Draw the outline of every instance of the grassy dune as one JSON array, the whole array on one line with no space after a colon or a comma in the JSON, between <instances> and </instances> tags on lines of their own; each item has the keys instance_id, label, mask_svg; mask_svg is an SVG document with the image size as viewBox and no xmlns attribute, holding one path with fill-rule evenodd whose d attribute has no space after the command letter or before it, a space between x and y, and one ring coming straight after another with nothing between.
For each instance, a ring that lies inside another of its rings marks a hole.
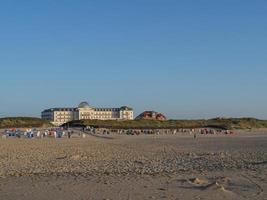
<instances>
[{"instance_id":1,"label":"grassy dune","mask_svg":"<svg viewBox=\"0 0 267 200\"><path fill-rule=\"evenodd\" d=\"M52 126L48 121L37 118L23 117L14 117L10 118L0 118L0 128L19 128L36 127L34 128L43 127L50 127Z\"/></svg>"},{"instance_id":2,"label":"grassy dune","mask_svg":"<svg viewBox=\"0 0 267 200\"><path fill-rule=\"evenodd\" d=\"M138 120L120 121L108 120L104 121L100 120L85 120L73 121L69 123L69 126L91 126L107 128L150 128L154 129L159 128L196 128L211 127L223 129L240 129L263 128L267 128L267 120L262 120L251 118L217 118L219 119L199 120L170 120L166 121L146 120Z\"/></svg>"},{"instance_id":3,"label":"grassy dune","mask_svg":"<svg viewBox=\"0 0 267 200\"><path fill-rule=\"evenodd\" d=\"M147 120L131 120L127 121L105 120L83 120L73 121L69 123L69 126L90 126L106 128L120 128L124 129L131 128L148 128L152 129L171 128L195 128L212 127L222 129L242 129L263 128L267 128L267 120L261 120L253 118L219 118L215 119L203 120L205 119L197 120L169 120L165 121ZM49 127L54 126L47 121L38 118L22 117L15 117L13 118L0 118L0 128L10 128L17 127L15 128L28 127Z\"/></svg>"}]
</instances>

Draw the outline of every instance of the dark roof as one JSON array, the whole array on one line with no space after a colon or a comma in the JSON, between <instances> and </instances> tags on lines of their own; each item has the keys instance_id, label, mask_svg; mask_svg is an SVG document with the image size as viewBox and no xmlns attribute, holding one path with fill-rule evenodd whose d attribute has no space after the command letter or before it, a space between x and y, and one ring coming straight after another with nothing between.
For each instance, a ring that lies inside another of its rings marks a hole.
<instances>
[{"instance_id":1,"label":"dark roof","mask_svg":"<svg viewBox=\"0 0 267 200\"><path fill-rule=\"evenodd\" d=\"M165 120L167 119L166 116L161 113L153 111L144 111L144 112L137 116L136 119L152 119L161 120Z\"/></svg>"},{"instance_id":2,"label":"dark roof","mask_svg":"<svg viewBox=\"0 0 267 200\"><path fill-rule=\"evenodd\" d=\"M59 111L77 111L77 108L49 108L51 109L47 109L42 112L45 112Z\"/></svg>"},{"instance_id":3,"label":"dark roof","mask_svg":"<svg viewBox=\"0 0 267 200\"><path fill-rule=\"evenodd\" d=\"M118 111L121 109L119 108L92 108L96 111Z\"/></svg>"},{"instance_id":4,"label":"dark roof","mask_svg":"<svg viewBox=\"0 0 267 200\"><path fill-rule=\"evenodd\" d=\"M78 106L78 108L90 108L89 103L85 101L83 102L81 102Z\"/></svg>"},{"instance_id":5,"label":"dark roof","mask_svg":"<svg viewBox=\"0 0 267 200\"><path fill-rule=\"evenodd\" d=\"M82 102L80 106L81 107L75 108L52 108L44 110L43 112L47 112L60 111L76 111L80 108L91 108L86 106L89 105L85 102ZM98 111L118 111L123 110L123 111L125 110L130 111L134 110L132 108L125 106L123 106L119 108L92 108L93 110Z\"/></svg>"}]
</instances>

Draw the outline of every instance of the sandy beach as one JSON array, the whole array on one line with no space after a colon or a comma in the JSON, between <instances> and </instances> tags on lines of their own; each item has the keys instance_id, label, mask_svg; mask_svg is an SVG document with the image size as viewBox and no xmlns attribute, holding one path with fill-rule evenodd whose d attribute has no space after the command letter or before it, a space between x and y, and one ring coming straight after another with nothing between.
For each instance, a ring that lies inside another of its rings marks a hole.
<instances>
[{"instance_id":1,"label":"sandy beach","mask_svg":"<svg viewBox=\"0 0 267 200\"><path fill-rule=\"evenodd\" d=\"M143 135L135 136L119 135L97 136L89 135L85 138L57 139L48 138L44 139L23 139L9 138L0 140L0 199L10 200L17 199L95 199L99 200L108 199L174 199L250 199L267 199L267 131L254 131L229 135L198 135L196 140L192 135L185 134L169 135Z\"/></svg>"}]
</instances>

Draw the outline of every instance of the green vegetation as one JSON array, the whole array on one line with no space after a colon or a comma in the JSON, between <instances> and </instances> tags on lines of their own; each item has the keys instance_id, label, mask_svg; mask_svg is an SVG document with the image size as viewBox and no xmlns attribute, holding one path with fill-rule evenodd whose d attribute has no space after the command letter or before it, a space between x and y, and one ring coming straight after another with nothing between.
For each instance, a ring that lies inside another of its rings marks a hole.
<instances>
[{"instance_id":1,"label":"green vegetation","mask_svg":"<svg viewBox=\"0 0 267 200\"><path fill-rule=\"evenodd\" d=\"M267 120L260 120L252 118L215 118L217 119L201 120L170 120L166 121L146 120L139 120L119 121L109 120L105 121L101 120L85 120L73 121L64 125L69 126L91 126L105 128L119 128L123 129L132 128L147 128L152 129L175 128L197 128L212 127L222 129L240 129L263 128L267 128Z\"/></svg>"},{"instance_id":2,"label":"green vegetation","mask_svg":"<svg viewBox=\"0 0 267 200\"><path fill-rule=\"evenodd\" d=\"M48 121L37 118L23 117L14 117L12 118L0 118L0 128L24 128L33 127L37 128L42 127L49 127L54 126L48 122Z\"/></svg>"},{"instance_id":3,"label":"green vegetation","mask_svg":"<svg viewBox=\"0 0 267 200\"><path fill-rule=\"evenodd\" d=\"M106 120L108 121L100 120L85 120L73 121L64 125L74 126L91 126L105 128L109 128L130 129L134 128L139 129L149 129L180 128L195 128L212 127L222 129L242 129L263 128L267 128L267 120L262 120L251 118L215 118L217 119L201 120L170 120L166 121L146 120L130 120L126 121ZM49 127L54 126L47 121L38 118L20 117L15 117L13 118L0 118L0 128L10 128L45 127Z\"/></svg>"}]
</instances>

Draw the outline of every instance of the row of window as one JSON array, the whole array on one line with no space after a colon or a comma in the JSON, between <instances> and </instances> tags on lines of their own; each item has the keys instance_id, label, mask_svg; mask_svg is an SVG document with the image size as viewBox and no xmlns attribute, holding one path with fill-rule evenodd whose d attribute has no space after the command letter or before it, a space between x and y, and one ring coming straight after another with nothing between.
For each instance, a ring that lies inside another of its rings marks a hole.
<instances>
[{"instance_id":1,"label":"row of window","mask_svg":"<svg viewBox=\"0 0 267 200\"><path fill-rule=\"evenodd\" d=\"M87 117L82 117L82 119L115 119L119 117L110 117L112 116L107 117L99 116L101 117L97 117L85 116Z\"/></svg>"}]
</instances>

